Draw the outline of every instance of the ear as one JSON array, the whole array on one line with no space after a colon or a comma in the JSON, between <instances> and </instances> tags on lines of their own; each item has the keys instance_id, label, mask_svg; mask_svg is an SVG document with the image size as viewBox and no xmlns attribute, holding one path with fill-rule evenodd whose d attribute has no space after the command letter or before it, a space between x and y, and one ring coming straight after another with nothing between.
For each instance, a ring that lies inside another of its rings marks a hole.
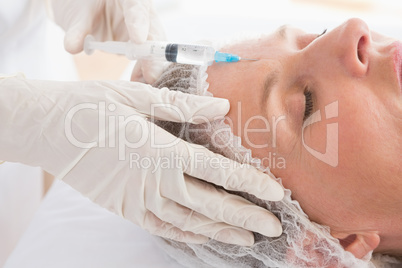
<instances>
[{"instance_id":1,"label":"ear","mask_svg":"<svg viewBox=\"0 0 402 268\"><path fill-rule=\"evenodd\" d=\"M373 232L349 233L331 232L332 236L338 239L345 250L351 253L357 258L361 259L365 256L371 251L375 250L378 246L380 242L380 237L377 232Z\"/></svg>"}]
</instances>

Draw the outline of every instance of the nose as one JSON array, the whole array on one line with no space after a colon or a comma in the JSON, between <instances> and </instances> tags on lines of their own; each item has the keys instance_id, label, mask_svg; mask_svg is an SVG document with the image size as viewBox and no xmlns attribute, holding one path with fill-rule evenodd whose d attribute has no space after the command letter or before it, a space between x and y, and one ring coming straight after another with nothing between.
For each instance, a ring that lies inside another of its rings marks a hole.
<instances>
[{"instance_id":1,"label":"nose","mask_svg":"<svg viewBox=\"0 0 402 268\"><path fill-rule=\"evenodd\" d=\"M366 23L359 19L350 19L338 28L336 34L338 40L332 44L334 45L342 65L343 65L348 73L353 76L358 77L363 77L367 73L369 65L369 59L371 44L371 38L369 29Z\"/></svg>"}]
</instances>

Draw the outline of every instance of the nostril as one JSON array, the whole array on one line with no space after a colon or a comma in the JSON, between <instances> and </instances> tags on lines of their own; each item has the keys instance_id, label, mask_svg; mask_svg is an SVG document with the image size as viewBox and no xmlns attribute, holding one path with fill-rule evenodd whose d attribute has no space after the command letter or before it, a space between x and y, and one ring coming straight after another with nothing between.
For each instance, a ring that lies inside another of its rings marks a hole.
<instances>
[{"instance_id":1,"label":"nostril","mask_svg":"<svg viewBox=\"0 0 402 268\"><path fill-rule=\"evenodd\" d=\"M366 63L365 53L366 53L365 49L366 45L366 37L364 36L362 36L359 41L358 43L357 50L357 56L360 62L364 64Z\"/></svg>"},{"instance_id":2,"label":"nostril","mask_svg":"<svg viewBox=\"0 0 402 268\"><path fill-rule=\"evenodd\" d=\"M338 37L340 41L343 40L339 44L335 44L334 46L342 57L341 61L344 66L349 73L353 76L358 77L363 77L368 73L370 64L371 44L371 37L370 32L366 24L360 20L356 19L350 20L341 27L339 29L339 33L336 28L333 32L333 35Z\"/></svg>"}]
</instances>

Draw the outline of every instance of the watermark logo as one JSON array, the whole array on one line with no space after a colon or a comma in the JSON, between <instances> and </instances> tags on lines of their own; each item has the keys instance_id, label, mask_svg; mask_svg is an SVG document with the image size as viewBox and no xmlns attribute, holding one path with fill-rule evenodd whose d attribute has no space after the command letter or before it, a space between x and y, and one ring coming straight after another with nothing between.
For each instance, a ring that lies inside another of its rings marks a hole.
<instances>
[{"instance_id":1,"label":"watermark logo","mask_svg":"<svg viewBox=\"0 0 402 268\"><path fill-rule=\"evenodd\" d=\"M190 170L197 169L225 169L246 168L250 168L250 165L246 165L239 162L233 161L223 156L211 154L206 154L203 152L196 152L190 157L178 154L172 151L168 155L144 156L136 152L131 152L129 155L129 165L131 169L147 169L154 173L162 169ZM262 163L262 167L267 167L286 168L286 163L284 159L275 155L277 154L269 152L267 156L259 160L260 166ZM250 156L246 156L245 162L250 163L254 161L250 157ZM237 158L242 156L236 155ZM256 162L257 166L259 166Z\"/></svg>"},{"instance_id":2,"label":"watermark logo","mask_svg":"<svg viewBox=\"0 0 402 268\"><path fill-rule=\"evenodd\" d=\"M227 128L221 126L214 128L208 118L200 116L191 119L203 124L203 128L186 128L176 137L167 133L151 121L162 114L166 117L166 110L172 120L185 122L189 120L179 107L168 104L150 104L149 115L134 111L129 114L118 112L116 104L101 102L98 103L81 103L71 108L66 115L64 128L66 137L72 145L82 149L99 148L116 148L118 153L118 160L124 161L128 159L133 167L133 163L143 167L165 166L168 161L183 163L183 159L176 161L171 157L167 159L158 159L159 163L147 158L140 159L140 155L133 153L139 151L136 149L147 148L144 150L173 150L183 139L189 142L187 146L192 146L193 138L197 139L202 135L210 135L208 139L204 139L202 145L210 149L213 148L218 151L224 151L227 146L232 148L241 146L235 137L226 132L231 132L237 125L237 134L242 136L242 145L253 150L265 150L266 154L260 160L262 165L278 169L286 168L285 158L279 153L281 149L278 142L278 126L285 123L287 119L286 115L274 116L268 120L265 116L255 115L242 122L242 111L241 102L238 103L237 115L233 118L225 117ZM307 127L319 122L338 117L338 100L325 106L325 116L321 117L321 110L316 111L303 123L301 136L302 144L307 151L316 158L333 167L338 166L338 123L333 120L326 125L326 139L325 152L321 152L309 146L305 141L304 131ZM86 128L79 127L79 135L75 136L73 132L73 125L84 117L88 123L88 115L93 121L93 125Z\"/></svg>"},{"instance_id":3,"label":"watermark logo","mask_svg":"<svg viewBox=\"0 0 402 268\"><path fill-rule=\"evenodd\" d=\"M338 167L338 144L339 140L338 133L338 123L328 123L326 126L326 142L325 151L326 152L322 153L312 148L305 143L304 134L305 128L315 123L322 121L321 114L321 110L316 110L304 123L302 129L302 142L305 149L312 155L316 158L325 163L333 167ZM325 120L338 117L338 100L325 106Z\"/></svg>"}]
</instances>

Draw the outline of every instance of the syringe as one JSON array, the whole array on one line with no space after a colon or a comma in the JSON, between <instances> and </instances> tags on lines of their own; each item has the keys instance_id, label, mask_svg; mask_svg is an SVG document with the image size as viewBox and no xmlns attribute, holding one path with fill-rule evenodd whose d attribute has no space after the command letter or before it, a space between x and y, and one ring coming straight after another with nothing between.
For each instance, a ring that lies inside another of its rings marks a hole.
<instances>
[{"instance_id":1,"label":"syringe","mask_svg":"<svg viewBox=\"0 0 402 268\"><path fill-rule=\"evenodd\" d=\"M158 42L148 41L142 44L134 44L130 42L114 42L116 41L96 42L93 36L88 35L85 39L84 48L85 53L89 55L92 54L95 49L110 53L125 55L129 60L146 59L157 59L186 64L201 65L211 65L214 61L219 62L237 62L241 60L249 60L256 61L256 59L243 59L236 55L217 51L213 47L209 46L186 44L180 44L164 42Z\"/></svg>"}]
</instances>

